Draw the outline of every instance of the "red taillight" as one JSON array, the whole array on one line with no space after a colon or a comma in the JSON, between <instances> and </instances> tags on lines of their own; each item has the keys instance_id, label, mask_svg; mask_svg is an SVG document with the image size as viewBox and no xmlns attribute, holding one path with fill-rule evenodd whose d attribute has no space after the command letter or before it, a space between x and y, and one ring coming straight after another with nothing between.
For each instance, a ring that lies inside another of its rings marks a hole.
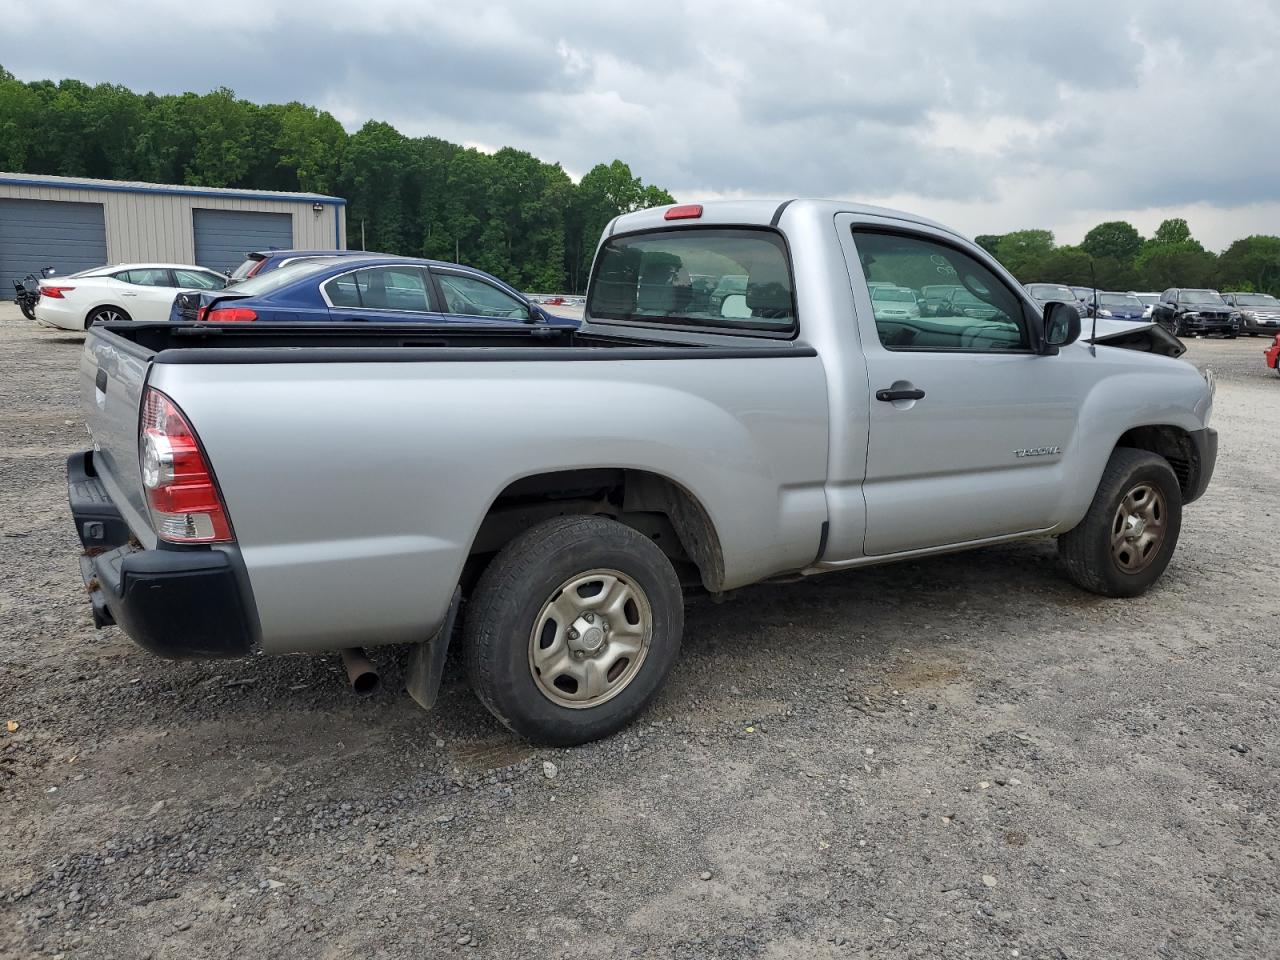
<instances>
[{"instance_id":1,"label":"red taillight","mask_svg":"<svg viewBox=\"0 0 1280 960\"><path fill-rule=\"evenodd\" d=\"M64 299L64 293L72 291L76 288L67 286L51 286L43 285L39 288L41 296L53 299Z\"/></svg>"},{"instance_id":2,"label":"red taillight","mask_svg":"<svg viewBox=\"0 0 1280 960\"><path fill-rule=\"evenodd\" d=\"M227 307L210 309L206 307L198 311L197 319L209 322L249 322L257 320L257 314L252 310L247 308Z\"/></svg>"},{"instance_id":3,"label":"red taillight","mask_svg":"<svg viewBox=\"0 0 1280 960\"><path fill-rule=\"evenodd\" d=\"M682 205L674 206L667 209L664 215L664 220L694 219L700 218L703 212L703 207L699 204Z\"/></svg>"},{"instance_id":4,"label":"red taillight","mask_svg":"<svg viewBox=\"0 0 1280 960\"><path fill-rule=\"evenodd\" d=\"M225 509L211 472L194 432L181 412L164 393L149 387L145 395L141 432L139 440L142 478L154 526L159 537L167 541L182 543L203 543L234 540Z\"/></svg>"}]
</instances>

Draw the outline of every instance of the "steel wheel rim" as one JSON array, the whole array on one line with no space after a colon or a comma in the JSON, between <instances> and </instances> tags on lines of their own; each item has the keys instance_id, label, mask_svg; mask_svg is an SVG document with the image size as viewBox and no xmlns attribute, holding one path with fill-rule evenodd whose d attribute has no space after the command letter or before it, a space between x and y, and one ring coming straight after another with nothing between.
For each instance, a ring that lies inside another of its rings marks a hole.
<instances>
[{"instance_id":1,"label":"steel wheel rim","mask_svg":"<svg viewBox=\"0 0 1280 960\"><path fill-rule=\"evenodd\" d=\"M575 575L564 582L540 608L530 633L528 660L531 675L540 692L556 705L572 709L588 709L609 701L628 687L638 675L651 646L653 629L652 609L644 591L633 578L617 570L601 568Z\"/></svg>"},{"instance_id":2,"label":"steel wheel rim","mask_svg":"<svg viewBox=\"0 0 1280 960\"><path fill-rule=\"evenodd\" d=\"M1131 488L1121 500L1114 517L1111 532L1111 549L1113 560L1122 572L1136 574L1147 568L1159 554L1166 537L1168 520L1166 499L1160 489L1151 483L1140 483Z\"/></svg>"}]
</instances>

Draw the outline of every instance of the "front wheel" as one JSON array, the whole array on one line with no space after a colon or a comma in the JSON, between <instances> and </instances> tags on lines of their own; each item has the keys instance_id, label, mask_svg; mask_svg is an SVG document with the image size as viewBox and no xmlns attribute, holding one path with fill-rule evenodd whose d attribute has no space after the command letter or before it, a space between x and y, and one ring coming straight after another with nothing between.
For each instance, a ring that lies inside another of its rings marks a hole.
<instances>
[{"instance_id":1,"label":"front wheel","mask_svg":"<svg viewBox=\"0 0 1280 960\"><path fill-rule=\"evenodd\" d=\"M1113 451L1087 514L1078 526L1058 538L1058 549L1068 578L1085 590L1110 597L1130 597L1142 594L1161 576L1170 561L1180 533L1182 497L1176 476L1166 459L1147 451L1121 447Z\"/></svg>"},{"instance_id":2,"label":"front wheel","mask_svg":"<svg viewBox=\"0 0 1280 960\"><path fill-rule=\"evenodd\" d=\"M469 678L478 698L507 727L531 741L556 746L572 746L607 736L627 725L656 695L678 655L683 625L683 598L671 561L647 537L609 518L577 516L556 518L533 527L507 545L487 567L469 601L464 634Z\"/></svg>"}]
</instances>

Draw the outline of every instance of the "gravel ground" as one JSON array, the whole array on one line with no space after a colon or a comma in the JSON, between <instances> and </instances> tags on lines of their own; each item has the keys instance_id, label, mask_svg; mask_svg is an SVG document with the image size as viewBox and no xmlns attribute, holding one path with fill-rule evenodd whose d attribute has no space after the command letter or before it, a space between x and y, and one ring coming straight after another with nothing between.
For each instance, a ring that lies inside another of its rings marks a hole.
<instances>
[{"instance_id":1,"label":"gravel ground","mask_svg":"<svg viewBox=\"0 0 1280 960\"><path fill-rule=\"evenodd\" d=\"M1261 340L1193 341L1189 358L1218 372L1219 472L1206 498L1187 510L1180 549L1162 583L1143 599L1113 602L1081 593L1058 577L1052 542L1035 542L739 593L722 605L691 605L684 652L664 693L639 724L609 741L571 750L535 749L514 740L480 708L451 664L438 710L425 715L398 689L403 651L380 652L387 689L363 702L346 692L336 657L180 664L149 657L116 630L93 631L65 504L62 458L86 442L75 395L79 339L39 329L9 312L0 327L0 724L0 956L137 957L811 957L1275 957L1280 928L1279 644L1280 380L1260 363Z\"/></svg>"}]
</instances>

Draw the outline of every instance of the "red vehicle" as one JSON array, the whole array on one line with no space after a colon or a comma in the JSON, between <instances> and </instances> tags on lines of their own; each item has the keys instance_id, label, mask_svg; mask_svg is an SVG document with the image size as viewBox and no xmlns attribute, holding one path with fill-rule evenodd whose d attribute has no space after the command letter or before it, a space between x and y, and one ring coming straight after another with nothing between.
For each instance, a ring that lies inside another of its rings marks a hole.
<instances>
[{"instance_id":1,"label":"red vehicle","mask_svg":"<svg viewBox=\"0 0 1280 960\"><path fill-rule=\"evenodd\" d=\"M1277 334L1272 344L1264 353L1267 365L1276 370L1277 374L1280 375L1280 334Z\"/></svg>"}]
</instances>

